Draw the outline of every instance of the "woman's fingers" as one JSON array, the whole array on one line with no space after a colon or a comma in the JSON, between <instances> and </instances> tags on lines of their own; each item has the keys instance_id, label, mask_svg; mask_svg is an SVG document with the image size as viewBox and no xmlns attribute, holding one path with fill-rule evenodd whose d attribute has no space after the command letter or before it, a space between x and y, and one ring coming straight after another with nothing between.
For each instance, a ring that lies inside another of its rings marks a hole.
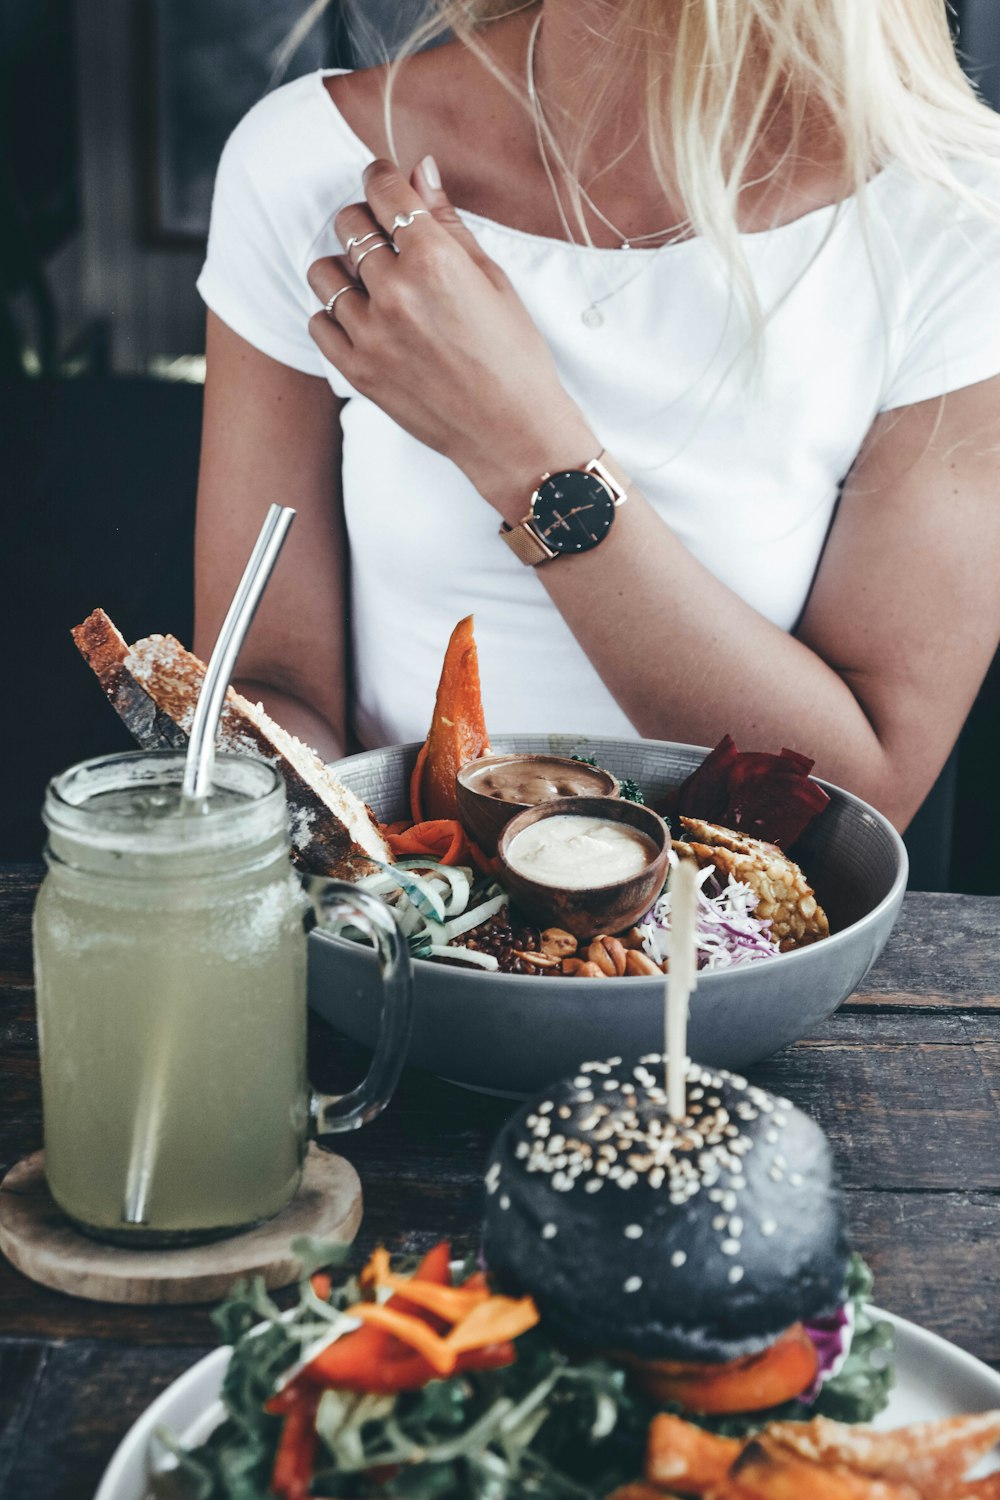
<instances>
[{"instance_id":1,"label":"woman's fingers","mask_svg":"<svg viewBox=\"0 0 1000 1500\"><path fill-rule=\"evenodd\" d=\"M396 254L390 238L364 203L350 203L335 215L334 226L353 274L367 286L371 284L368 278L385 270Z\"/></svg>"},{"instance_id":2,"label":"woman's fingers","mask_svg":"<svg viewBox=\"0 0 1000 1500\"><path fill-rule=\"evenodd\" d=\"M433 156L426 156L419 162L412 175L412 184L423 204L429 210L433 217L467 252L476 263L483 268L494 265L484 253L475 238L463 223L443 188L438 167Z\"/></svg>"},{"instance_id":3,"label":"woman's fingers","mask_svg":"<svg viewBox=\"0 0 1000 1500\"><path fill-rule=\"evenodd\" d=\"M546 344L502 270L478 249L444 192L432 164L425 159L409 183L390 162L375 161L364 174L366 202L349 204L336 215L335 228L346 253L314 262L308 280L329 314L318 314L310 321L310 333L324 356L340 370L355 390L377 404L405 430L458 464L485 495L497 487L497 444L511 436L525 447L525 435L541 425L545 444L553 421L571 405Z\"/></svg>"},{"instance_id":4,"label":"woman's fingers","mask_svg":"<svg viewBox=\"0 0 1000 1500\"><path fill-rule=\"evenodd\" d=\"M314 318L310 326L312 334L325 354L335 363L334 351L350 347L352 341L351 330L358 334L367 311L368 296L363 285L345 269L341 257L325 257L310 264L307 276L311 288L323 305L323 311Z\"/></svg>"},{"instance_id":5,"label":"woman's fingers","mask_svg":"<svg viewBox=\"0 0 1000 1500\"><path fill-rule=\"evenodd\" d=\"M493 264L461 221L442 188L436 164L432 157L426 157L415 171L412 185L391 162L381 159L372 162L365 171L363 179L367 201L376 219L394 237L397 250L402 255L421 238L435 235L435 224L445 230L453 241L457 242L480 268L485 269ZM412 222L403 226L397 221L412 216Z\"/></svg>"}]
</instances>

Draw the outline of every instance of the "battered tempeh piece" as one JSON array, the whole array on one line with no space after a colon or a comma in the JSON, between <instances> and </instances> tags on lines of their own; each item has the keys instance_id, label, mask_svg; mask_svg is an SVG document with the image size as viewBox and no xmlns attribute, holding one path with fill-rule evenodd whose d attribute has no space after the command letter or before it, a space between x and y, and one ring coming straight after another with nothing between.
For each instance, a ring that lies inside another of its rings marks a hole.
<instances>
[{"instance_id":1,"label":"battered tempeh piece","mask_svg":"<svg viewBox=\"0 0 1000 1500\"><path fill-rule=\"evenodd\" d=\"M677 840L671 846L680 857L695 858L701 867L712 864L723 878L730 876L750 886L759 896L755 916L761 919L771 918L771 937L782 952L808 945L829 935L829 922L800 868L778 847L742 833L682 816L680 820L687 841Z\"/></svg>"}]
</instances>

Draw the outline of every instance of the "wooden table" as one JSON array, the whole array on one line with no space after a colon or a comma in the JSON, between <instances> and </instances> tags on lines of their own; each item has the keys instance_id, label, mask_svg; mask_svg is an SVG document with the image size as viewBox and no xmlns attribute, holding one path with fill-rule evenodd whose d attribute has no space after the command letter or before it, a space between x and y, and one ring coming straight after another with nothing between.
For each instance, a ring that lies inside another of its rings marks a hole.
<instances>
[{"instance_id":1,"label":"wooden table","mask_svg":"<svg viewBox=\"0 0 1000 1500\"><path fill-rule=\"evenodd\" d=\"M1000 1367L1000 898L910 894L886 951L858 994L815 1034L753 1071L754 1080L788 1096L822 1122L832 1140L848 1199L854 1242L875 1270L878 1301ZM14 1500L89 1500L117 1442L151 1399L214 1344L208 1309L134 1309L95 1305L43 1290L0 1262L0 1494ZM411 1072L386 1115L343 1145L365 1184L367 1211L358 1247L364 1252L379 1240L393 1249L417 1249L446 1234L461 1253L476 1243L482 1163L488 1143L509 1106ZM30 950L30 913L40 873L36 866L0 866L0 1174L42 1142ZM314 1078L320 1086L339 1087L365 1059L317 1021L311 1041Z\"/></svg>"}]
</instances>

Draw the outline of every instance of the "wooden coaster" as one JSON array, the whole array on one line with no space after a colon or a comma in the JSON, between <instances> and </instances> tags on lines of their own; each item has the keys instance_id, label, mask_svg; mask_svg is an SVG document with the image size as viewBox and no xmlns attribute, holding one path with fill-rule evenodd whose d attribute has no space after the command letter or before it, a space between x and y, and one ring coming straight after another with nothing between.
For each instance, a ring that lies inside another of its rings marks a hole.
<instances>
[{"instance_id":1,"label":"wooden coaster","mask_svg":"<svg viewBox=\"0 0 1000 1500\"><path fill-rule=\"evenodd\" d=\"M303 1267L291 1250L292 1239L307 1235L330 1242L351 1243L362 1218L362 1189L357 1173L347 1161L310 1144L299 1191L284 1211L253 1230L208 1244L175 1249L131 1249L102 1244L83 1235L66 1218L50 1196L44 1173L44 1152L36 1152L13 1167L0 1184L0 1250L17 1269L36 1282L74 1296L102 1302L150 1305L198 1303L220 1300L239 1277L262 1276L268 1290L283 1287L299 1279Z\"/></svg>"}]
</instances>

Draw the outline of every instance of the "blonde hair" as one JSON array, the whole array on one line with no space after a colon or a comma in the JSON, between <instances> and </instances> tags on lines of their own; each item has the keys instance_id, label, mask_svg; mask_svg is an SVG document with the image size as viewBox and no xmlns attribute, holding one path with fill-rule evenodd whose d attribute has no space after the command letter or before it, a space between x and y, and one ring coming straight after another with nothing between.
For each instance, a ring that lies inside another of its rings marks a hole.
<instances>
[{"instance_id":1,"label":"blonde hair","mask_svg":"<svg viewBox=\"0 0 1000 1500\"><path fill-rule=\"evenodd\" d=\"M574 188L584 153L614 109L625 69L633 87L641 80L649 151L666 197L680 197L688 227L715 246L760 322L760 314L739 234L739 195L752 179L779 178L783 169L809 159L819 131L841 167L845 194L863 203L866 182L886 165L896 163L964 200L973 211L1000 218L999 205L965 184L953 169L955 159L1000 162L1000 118L979 99L957 61L942 0L608 0L601 21L603 46L594 44L589 108L567 153L549 124L543 125L549 147L567 172L567 188L583 238L588 238L583 203ZM509 76L499 67L481 36L491 24L519 10L544 8L535 0L428 0L428 16L414 31L389 67L385 97L386 131L392 148L392 89L400 68L414 51L452 30L522 103L527 104L524 76ZM774 120L780 119L782 148L760 173L760 149ZM312 0L306 20L313 20L326 0Z\"/></svg>"},{"instance_id":2,"label":"blonde hair","mask_svg":"<svg viewBox=\"0 0 1000 1500\"><path fill-rule=\"evenodd\" d=\"M606 65L616 54L642 83L650 156L666 194L679 191L690 229L713 244L753 306L756 301L739 236L738 200L776 107L782 110L784 150L767 168L775 176L787 164L809 157L816 129L827 130L842 161L845 192L862 200L867 181L891 162L965 200L972 209L997 217L997 204L971 190L954 172L954 159L1000 161L1000 118L976 96L956 57L942 0L613 0L602 19L606 48L594 48L591 107L566 158L572 199L580 229L586 235L583 205L571 191L584 152L614 106L622 70ZM412 50L450 29L497 71L478 34L512 10L510 0L432 0L432 16L418 29L390 68L385 108L391 141L391 89L397 70ZM525 98L523 78L505 80L519 98ZM549 147L560 150L549 130Z\"/></svg>"}]
</instances>

